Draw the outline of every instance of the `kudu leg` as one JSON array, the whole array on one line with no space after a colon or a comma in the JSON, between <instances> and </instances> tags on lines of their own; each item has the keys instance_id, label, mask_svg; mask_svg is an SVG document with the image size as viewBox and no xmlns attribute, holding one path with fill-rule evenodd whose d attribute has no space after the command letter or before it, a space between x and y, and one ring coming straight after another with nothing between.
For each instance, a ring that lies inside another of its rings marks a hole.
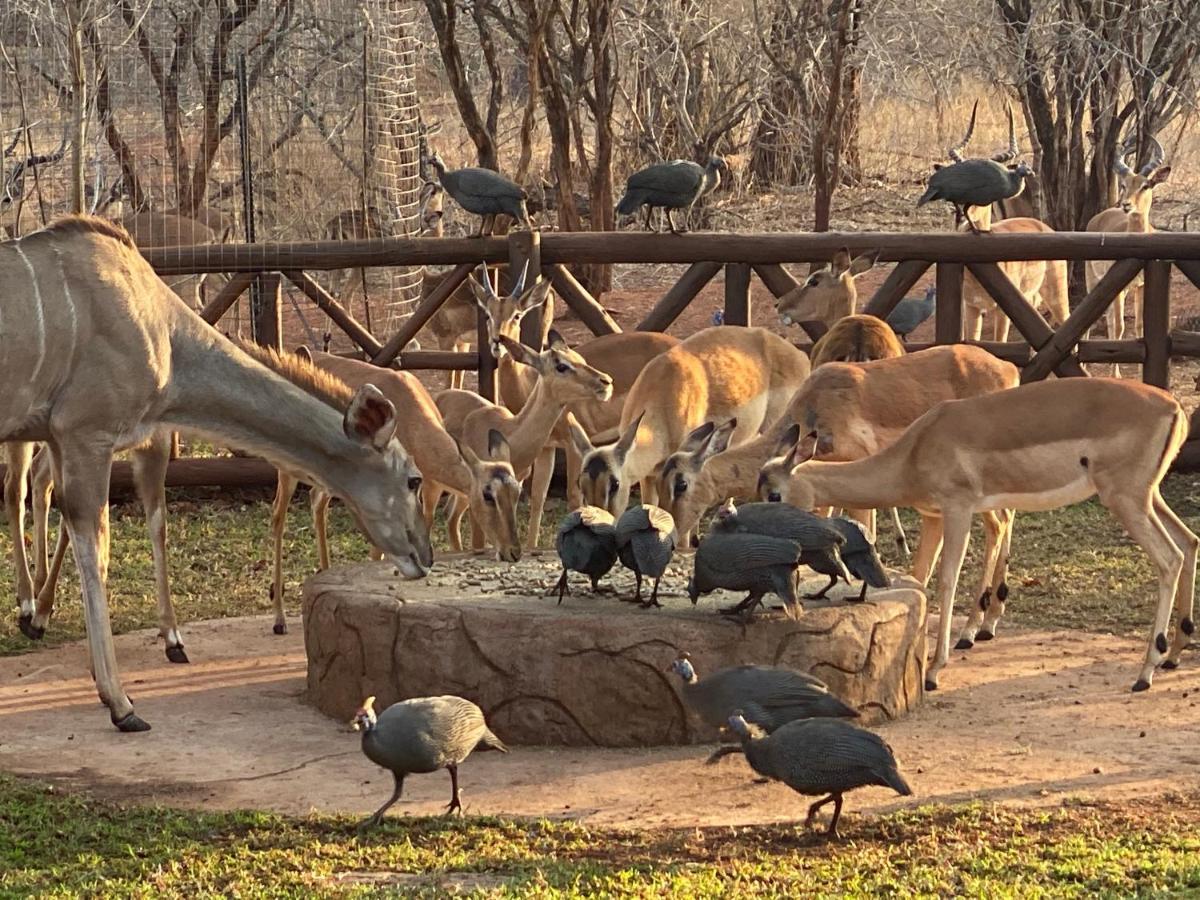
<instances>
[{"instance_id":1,"label":"kudu leg","mask_svg":"<svg viewBox=\"0 0 1200 900\"><path fill-rule=\"evenodd\" d=\"M48 445L43 445L34 458L32 470L33 549L34 555L34 588L40 595L50 576L48 556L49 512L54 485L51 452ZM65 535L65 529L60 529L60 535Z\"/></svg>"},{"instance_id":2,"label":"kudu leg","mask_svg":"<svg viewBox=\"0 0 1200 900\"><path fill-rule=\"evenodd\" d=\"M147 731L151 727L137 715L121 683L115 657L103 570L103 544L113 448L82 444L67 444L56 447L57 470L55 479L62 499L63 520L68 531L80 578L91 664L100 699L109 707L111 719L118 729L125 732Z\"/></svg>"},{"instance_id":3,"label":"kudu leg","mask_svg":"<svg viewBox=\"0 0 1200 900\"><path fill-rule=\"evenodd\" d=\"M25 504L28 493L29 473L32 463L34 444L27 442L14 442L6 444L7 466L4 482L4 500L12 542L12 551L15 570L14 574L20 622L25 623L33 613L34 585L30 572L25 542Z\"/></svg>"},{"instance_id":4,"label":"kudu leg","mask_svg":"<svg viewBox=\"0 0 1200 900\"><path fill-rule=\"evenodd\" d=\"M286 618L283 611L283 596L284 592L282 568L282 545L288 508L298 486L299 480L279 469L277 476L277 489L272 508L271 519L271 530L273 561L273 576L271 595L275 613L274 634L287 634Z\"/></svg>"},{"instance_id":5,"label":"kudu leg","mask_svg":"<svg viewBox=\"0 0 1200 900\"><path fill-rule=\"evenodd\" d=\"M167 562L167 533L165 483L171 448L171 437L169 432L154 436L148 445L135 449L132 453L132 466L135 485L144 509L151 543L155 577L156 596L160 631L165 643L165 654L170 662L183 664L189 661L178 629L175 612L171 598Z\"/></svg>"},{"instance_id":6,"label":"kudu leg","mask_svg":"<svg viewBox=\"0 0 1200 900\"><path fill-rule=\"evenodd\" d=\"M537 549L541 524L555 461L555 448L551 446L542 450L536 458L531 475L528 481L529 489L529 514L528 527L525 546L529 549Z\"/></svg>"},{"instance_id":7,"label":"kudu leg","mask_svg":"<svg viewBox=\"0 0 1200 900\"><path fill-rule=\"evenodd\" d=\"M933 662L927 668L925 678L925 690L930 691L938 689L938 676L949 660L951 628L955 596L969 538L971 515L969 511L944 510L942 517L944 544L939 570L938 594L940 598L939 625L938 639Z\"/></svg>"}]
</instances>

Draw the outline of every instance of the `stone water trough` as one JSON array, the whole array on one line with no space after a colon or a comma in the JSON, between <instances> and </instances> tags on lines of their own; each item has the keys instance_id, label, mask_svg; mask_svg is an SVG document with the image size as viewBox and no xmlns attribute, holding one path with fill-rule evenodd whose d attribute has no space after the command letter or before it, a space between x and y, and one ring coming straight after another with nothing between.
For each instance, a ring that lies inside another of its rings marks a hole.
<instances>
[{"instance_id":1,"label":"stone water trough","mask_svg":"<svg viewBox=\"0 0 1200 900\"><path fill-rule=\"evenodd\" d=\"M701 676L722 667L747 663L776 664L811 672L862 713L864 724L897 717L920 705L925 651L925 595L913 585L869 592L866 604L840 600L806 601L803 618L793 622L780 612L763 612L749 625L714 614L741 597L716 591L693 607L683 592L691 557L680 556L668 571L659 594L663 609L642 609L608 594L592 594L584 577L572 576L570 593L560 607L548 593L560 572L553 552L539 551L512 566L465 555L441 557L428 579L403 582L386 563L367 563L334 568L309 578L302 594L309 699L324 713L347 722L367 695L377 696L377 709L413 696L456 693L481 705L495 733L511 744L633 747L714 741L716 733L686 712L679 695L680 679L667 670L678 651L687 650ZM633 576L618 569L601 581L627 596L633 594ZM804 583L805 593L819 587L825 578ZM832 592L835 599L849 592L843 584Z\"/></svg>"}]
</instances>

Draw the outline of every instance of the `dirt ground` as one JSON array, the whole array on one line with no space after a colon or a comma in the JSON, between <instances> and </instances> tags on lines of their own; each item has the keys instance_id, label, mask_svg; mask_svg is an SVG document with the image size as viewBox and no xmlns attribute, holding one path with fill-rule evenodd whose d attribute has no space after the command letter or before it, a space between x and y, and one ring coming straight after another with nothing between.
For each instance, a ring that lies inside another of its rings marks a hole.
<instances>
[{"instance_id":1,"label":"dirt ground","mask_svg":"<svg viewBox=\"0 0 1200 900\"><path fill-rule=\"evenodd\" d=\"M284 638L271 635L268 616L192 623L184 632L191 665L168 665L153 631L126 634L115 639L127 686L153 731L139 735L119 735L96 700L81 644L0 660L0 768L124 801L219 809L254 807L298 815L314 810L364 814L390 794L391 778L360 755L357 735L304 704L305 661L300 627ZM1024 805L1061 805L1069 796L1118 800L1163 793L1200 780L1200 744L1195 740L1200 674L1195 653L1186 655L1182 670L1161 673L1149 693L1128 692L1145 647L1139 639L1079 633L1009 631L967 653L955 653L938 690L916 714L880 727L916 791L907 801L874 787L853 796L850 810L875 813L909 805L977 799ZM710 748L697 746L628 750L590 750L515 747L511 754L476 754L462 768L467 813L578 819L589 823L639 827L739 824L793 820L803 813L805 802L781 785L754 785L744 761L734 756L711 768L702 764ZM436 814L449 798L448 777L440 774L411 778L395 814Z\"/></svg>"}]
</instances>

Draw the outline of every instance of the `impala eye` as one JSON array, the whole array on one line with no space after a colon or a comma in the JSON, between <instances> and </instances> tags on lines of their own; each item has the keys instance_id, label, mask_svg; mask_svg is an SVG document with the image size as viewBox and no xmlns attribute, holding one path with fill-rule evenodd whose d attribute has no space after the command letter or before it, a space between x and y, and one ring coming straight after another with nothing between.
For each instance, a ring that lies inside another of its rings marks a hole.
<instances>
[{"instance_id":1,"label":"impala eye","mask_svg":"<svg viewBox=\"0 0 1200 900\"><path fill-rule=\"evenodd\" d=\"M616 494L620 488L620 482L617 478L610 479L609 488L609 495L612 496Z\"/></svg>"},{"instance_id":2,"label":"impala eye","mask_svg":"<svg viewBox=\"0 0 1200 900\"><path fill-rule=\"evenodd\" d=\"M483 498L486 504L493 506L497 505L493 490L490 487L483 490Z\"/></svg>"},{"instance_id":3,"label":"impala eye","mask_svg":"<svg viewBox=\"0 0 1200 900\"><path fill-rule=\"evenodd\" d=\"M677 478L675 484L675 493L677 496L685 493L688 489L688 484L686 480L682 478Z\"/></svg>"}]
</instances>

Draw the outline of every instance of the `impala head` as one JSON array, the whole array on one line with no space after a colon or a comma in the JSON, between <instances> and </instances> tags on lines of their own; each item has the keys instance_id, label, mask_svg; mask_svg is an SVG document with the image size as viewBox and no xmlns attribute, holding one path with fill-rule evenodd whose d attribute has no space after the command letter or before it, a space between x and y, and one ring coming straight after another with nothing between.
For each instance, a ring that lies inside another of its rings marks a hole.
<instances>
[{"instance_id":1,"label":"impala head","mask_svg":"<svg viewBox=\"0 0 1200 900\"><path fill-rule=\"evenodd\" d=\"M592 444L586 433L577 424L570 427L572 440L582 459L579 483L583 503L606 509L615 516L619 516L628 506L631 485L624 471L626 459L637 438L637 433L645 414L644 410L637 418L626 427L615 443L598 447Z\"/></svg>"},{"instance_id":2,"label":"impala head","mask_svg":"<svg viewBox=\"0 0 1200 900\"><path fill-rule=\"evenodd\" d=\"M471 289L477 304L486 318L492 353L498 358L502 355L503 348L500 337L518 338L520 324L525 315L542 306L549 299L550 281L538 277L530 287L526 287L528 260L508 294L500 294L494 289L488 267L483 263L483 281L479 282L472 276L470 280Z\"/></svg>"},{"instance_id":3,"label":"impala head","mask_svg":"<svg viewBox=\"0 0 1200 900\"><path fill-rule=\"evenodd\" d=\"M706 490L698 482L705 463L714 456L726 450L737 424L735 417L718 426L712 421L706 422L691 432L677 451L667 458L662 467L659 485L659 503L674 516L679 534L688 534L716 496L710 496L713 489L722 490L718 484Z\"/></svg>"},{"instance_id":4,"label":"impala head","mask_svg":"<svg viewBox=\"0 0 1200 900\"><path fill-rule=\"evenodd\" d=\"M488 458L480 458L470 447L459 444L458 451L471 472L471 488L468 500L472 520L481 526L487 543L494 547L498 561L515 562L521 558L521 545L517 523L517 508L521 492L521 485L511 465L509 444L503 435L494 428L488 431Z\"/></svg>"},{"instance_id":5,"label":"impala head","mask_svg":"<svg viewBox=\"0 0 1200 900\"><path fill-rule=\"evenodd\" d=\"M784 325L788 325L811 321L819 321L830 327L838 320L854 313L857 297L855 279L873 267L879 253L858 255L852 259L847 249L843 248L836 253L829 267L815 271L803 282L778 300L777 309Z\"/></svg>"},{"instance_id":6,"label":"impala head","mask_svg":"<svg viewBox=\"0 0 1200 900\"><path fill-rule=\"evenodd\" d=\"M793 424L783 433L775 457L768 461L760 471L757 488L759 499L768 502L786 502L803 509L812 509L815 505L802 484L798 485L792 474L797 466L812 457L812 449L806 449L806 443L811 445L811 441L801 441L801 425Z\"/></svg>"},{"instance_id":7,"label":"impala head","mask_svg":"<svg viewBox=\"0 0 1200 900\"><path fill-rule=\"evenodd\" d=\"M539 376L539 389L545 391L553 399L564 404L576 401L594 400L604 402L612 398L613 382L609 375L589 365L583 357L571 348L556 330L551 329L547 336L547 348L539 353L519 341L503 335L499 339L500 345L517 362L534 368Z\"/></svg>"},{"instance_id":8,"label":"impala head","mask_svg":"<svg viewBox=\"0 0 1200 900\"><path fill-rule=\"evenodd\" d=\"M1168 165L1163 165L1165 153L1157 139L1150 137L1151 153L1146 163L1136 171L1127 164L1127 158L1136 152L1136 135L1131 135L1120 146L1113 168L1120 178L1118 206L1127 213L1135 212L1148 217L1153 197L1153 188L1168 180L1172 168Z\"/></svg>"}]
</instances>

